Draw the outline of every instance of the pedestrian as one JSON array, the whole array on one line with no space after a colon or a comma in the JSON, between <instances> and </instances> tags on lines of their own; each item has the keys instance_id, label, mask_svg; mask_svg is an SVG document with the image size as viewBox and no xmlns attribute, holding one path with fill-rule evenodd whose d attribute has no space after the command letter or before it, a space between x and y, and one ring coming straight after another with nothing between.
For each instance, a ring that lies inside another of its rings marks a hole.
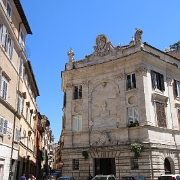
<instances>
[{"instance_id":1,"label":"pedestrian","mask_svg":"<svg viewBox=\"0 0 180 180\"><path fill-rule=\"evenodd\" d=\"M46 172L44 170L43 175L43 180L45 180L46 176Z\"/></svg>"},{"instance_id":2,"label":"pedestrian","mask_svg":"<svg viewBox=\"0 0 180 180\"><path fill-rule=\"evenodd\" d=\"M36 180L36 178L33 174L32 176L32 180Z\"/></svg>"},{"instance_id":3,"label":"pedestrian","mask_svg":"<svg viewBox=\"0 0 180 180\"><path fill-rule=\"evenodd\" d=\"M50 180L51 177L50 172L47 177L47 180Z\"/></svg>"},{"instance_id":4,"label":"pedestrian","mask_svg":"<svg viewBox=\"0 0 180 180\"><path fill-rule=\"evenodd\" d=\"M93 178L91 174L89 174L88 180L91 180Z\"/></svg>"},{"instance_id":5,"label":"pedestrian","mask_svg":"<svg viewBox=\"0 0 180 180\"><path fill-rule=\"evenodd\" d=\"M26 178L25 174L23 174L20 179L22 180L26 180Z\"/></svg>"}]
</instances>

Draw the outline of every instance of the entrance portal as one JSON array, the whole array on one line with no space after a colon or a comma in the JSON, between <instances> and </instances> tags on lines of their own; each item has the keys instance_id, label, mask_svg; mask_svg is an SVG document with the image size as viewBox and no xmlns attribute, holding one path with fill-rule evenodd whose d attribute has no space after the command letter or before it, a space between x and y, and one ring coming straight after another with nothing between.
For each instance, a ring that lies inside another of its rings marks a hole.
<instances>
[{"instance_id":1,"label":"entrance portal","mask_svg":"<svg viewBox=\"0 0 180 180\"><path fill-rule=\"evenodd\" d=\"M95 160L95 175L100 174L108 175L109 174L114 174L115 176L115 158L98 158L96 159Z\"/></svg>"},{"instance_id":2,"label":"entrance portal","mask_svg":"<svg viewBox=\"0 0 180 180\"><path fill-rule=\"evenodd\" d=\"M171 166L169 161L166 157L165 159L164 163L165 173L166 174L171 174Z\"/></svg>"}]
</instances>

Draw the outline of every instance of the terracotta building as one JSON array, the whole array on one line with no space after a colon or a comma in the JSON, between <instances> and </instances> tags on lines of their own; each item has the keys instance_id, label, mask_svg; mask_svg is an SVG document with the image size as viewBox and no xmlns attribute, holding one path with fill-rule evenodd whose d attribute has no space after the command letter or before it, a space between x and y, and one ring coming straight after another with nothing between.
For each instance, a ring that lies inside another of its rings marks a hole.
<instances>
[{"instance_id":1,"label":"terracotta building","mask_svg":"<svg viewBox=\"0 0 180 180\"><path fill-rule=\"evenodd\" d=\"M64 144L61 157L63 162L62 175L69 175L74 176L76 180L87 179L90 172L93 176L99 174L113 174L118 178L127 175L141 175L147 179L156 179L160 174L169 173L180 173L179 161L180 143L180 80L180 61L176 58L146 43L142 43L142 30L136 29L133 40L128 45L114 47L111 41L103 34L97 35L95 42L94 51L91 55L86 55L84 59L76 61L74 59L74 53L72 49L68 52L69 61L66 65L66 69L62 72L62 90L65 96L63 129Z\"/></svg>"}]
</instances>

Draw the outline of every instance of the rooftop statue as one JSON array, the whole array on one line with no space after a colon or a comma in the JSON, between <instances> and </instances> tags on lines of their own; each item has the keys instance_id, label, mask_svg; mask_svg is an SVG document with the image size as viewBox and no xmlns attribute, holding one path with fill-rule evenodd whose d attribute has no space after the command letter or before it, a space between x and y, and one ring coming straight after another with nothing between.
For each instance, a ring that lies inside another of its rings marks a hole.
<instances>
[{"instance_id":1,"label":"rooftop statue","mask_svg":"<svg viewBox=\"0 0 180 180\"><path fill-rule=\"evenodd\" d=\"M71 47L67 54L68 56L69 62L72 62L74 59L74 53Z\"/></svg>"},{"instance_id":2,"label":"rooftop statue","mask_svg":"<svg viewBox=\"0 0 180 180\"><path fill-rule=\"evenodd\" d=\"M136 31L134 37L135 35L135 45L141 45L142 43L142 37L141 36L143 32L141 29L135 28Z\"/></svg>"}]
</instances>

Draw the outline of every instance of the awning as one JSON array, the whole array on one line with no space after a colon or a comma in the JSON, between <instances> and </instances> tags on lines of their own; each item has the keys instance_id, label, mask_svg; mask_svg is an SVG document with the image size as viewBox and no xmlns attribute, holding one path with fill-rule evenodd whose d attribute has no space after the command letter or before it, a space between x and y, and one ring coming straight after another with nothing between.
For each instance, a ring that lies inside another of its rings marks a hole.
<instances>
[{"instance_id":1,"label":"awning","mask_svg":"<svg viewBox=\"0 0 180 180\"><path fill-rule=\"evenodd\" d=\"M36 159L34 157L30 157L29 160L30 160L35 163L36 163Z\"/></svg>"}]
</instances>

